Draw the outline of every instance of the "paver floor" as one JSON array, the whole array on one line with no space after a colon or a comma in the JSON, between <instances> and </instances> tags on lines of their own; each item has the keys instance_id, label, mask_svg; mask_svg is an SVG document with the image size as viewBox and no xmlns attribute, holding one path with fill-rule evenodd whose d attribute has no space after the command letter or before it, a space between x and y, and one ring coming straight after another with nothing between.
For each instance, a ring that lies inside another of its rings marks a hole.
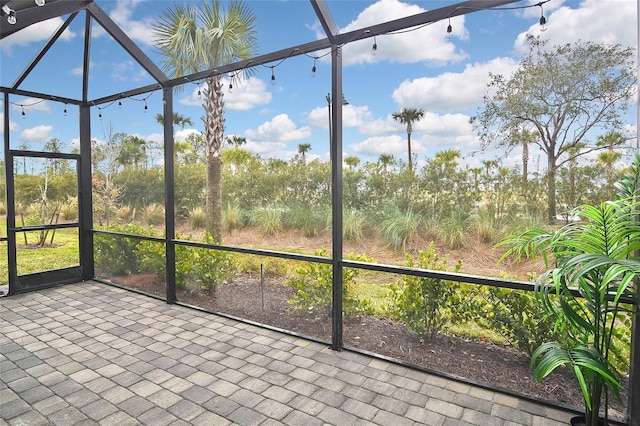
<instances>
[{"instance_id":1,"label":"paver floor","mask_svg":"<svg viewBox=\"0 0 640 426\"><path fill-rule=\"evenodd\" d=\"M349 351L336 352L322 344L181 306L173 305L136 293L94 282L86 282L0 299L0 424L23 425L212 425L424 425L477 425L496 426L519 425L566 425L573 413L418 371L386 361Z\"/></svg>"}]
</instances>

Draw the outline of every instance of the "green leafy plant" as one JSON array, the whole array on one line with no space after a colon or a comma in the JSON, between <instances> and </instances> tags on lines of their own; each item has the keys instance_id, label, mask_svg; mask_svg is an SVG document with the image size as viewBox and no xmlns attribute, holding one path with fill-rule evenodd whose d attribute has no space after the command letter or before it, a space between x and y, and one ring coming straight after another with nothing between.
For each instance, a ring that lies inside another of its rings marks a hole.
<instances>
[{"instance_id":1,"label":"green leafy plant","mask_svg":"<svg viewBox=\"0 0 640 426\"><path fill-rule=\"evenodd\" d=\"M461 283L437 278L403 275L402 281L392 286L391 291L391 303L389 307L389 313L405 323L407 327L419 333L432 342L449 323L463 321L470 310L465 308L466 304L474 298L464 296L465 290ZM459 272L461 267L461 261L458 261L454 267L450 268L448 264L448 255L441 259L439 254L435 251L433 241L426 250L420 250L416 259L410 254L406 254L407 267L440 271Z\"/></svg>"},{"instance_id":2,"label":"green leafy plant","mask_svg":"<svg viewBox=\"0 0 640 426\"><path fill-rule=\"evenodd\" d=\"M499 334L515 347L531 355L544 342L551 339L564 342L569 336L565 327L556 327L556 318L545 311L542 301L531 292L495 287L487 287L484 297L481 301L476 322L480 325Z\"/></svg>"},{"instance_id":3,"label":"green leafy plant","mask_svg":"<svg viewBox=\"0 0 640 426\"><path fill-rule=\"evenodd\" d=\"M235 267L233 255L230 253L212 248L178 245L176 248L176 287L182 289L186 288L190 285L202 290L211 291L215 291L219 285L233 277L233 271ZM206 233L203 241L210 244L214 243L212 236ZM182 237L178 235L179 239L191 240L191 237Z\"/></svg>"},{"instance_id":4,"label":"green leafy plant","mask_svg":"<svg viewBox=\"0 0 640 426\"><path fill-rule=\"evenodd\" d=\"M313 262L306 262L303 266L296 269L294 277L285 282L297 291L294 297L287 301L297 310L319 310L328 314L332 306L332 267L328 264ZM352 268L344 268L342 289L343 295L343 312L351 314L363 314L371 311L370 300L361 299L354 295L353 288L360 270ZM363 255L348 254L347 258L351 260L366 261L372 261ZM316 256L326 256L326 250L322 249L315 252Z\"/></svg>"},{"instance_id":5,"label":"green leafy plant","mask_svg":"<svg viewBox=\"0 0 640 426\"><path fill-rule=\"evenodd\" d=\"M96 234L94 237L94 247L96 264L103 272L118 275L131 274L139 272L141 259L138 255L137 249L142 240L136 238L126 237L118 235ZM107 231L139 235L153 235L153 231L141 227L135 224L128 224L126 225L111 225L106 228Z\"/></svg>"},{"instance_id":6,"label":"green leafy plant","mask_svg":"<svg viewBox=\"0 0 640 426\"><path fill-rule=\"evenodd\" d=\"M568 366L575 375L585 402L587 426L594 426L598 424L601 405L604 401L604 417L608 420L608 393L619 396L621 374L612 360L625 343L617 326L636 311L632 307L638 303L638 295L635 284L640 277L640 259L634 255L640 248L640 222L638 216L640 205L636 198L640 180L640 154L634 160L630 170L618 185L619 194L616 200L596 205L583 205L571 212L583 220L565 226L554 232L532 230L505 240L501 243L510 246L504 256L514 255L518 258L542 256L549 269L537 280L538 292L547 311L569 326L573 340L566 342L550 341L542 344L532 353L531 364L535 378L541 380L561 365Z\"/></svg>"},{"instance_id":7,"label":"green leafy plant","mask_svg":"<svg viewBox=\"0 0 640 426\"><path fill-rule=\"evenodd\" d=\"M206 227L206 221L207 219L205 210L201 207L195 207L190 209L188 213L189 223L192 229L197 229Z\"/></svg>"}]
</instances>

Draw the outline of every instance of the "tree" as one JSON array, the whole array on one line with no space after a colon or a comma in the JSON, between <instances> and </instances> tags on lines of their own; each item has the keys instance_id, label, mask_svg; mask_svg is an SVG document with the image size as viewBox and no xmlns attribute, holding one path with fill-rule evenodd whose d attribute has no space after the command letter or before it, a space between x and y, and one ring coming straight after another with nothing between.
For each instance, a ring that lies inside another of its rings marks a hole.
<instances>
[{"instance_id":1,"label":"tree","mask_svg":"<svg viewBox=\"0 0 640 426\"><path fill-rule=\"evenodd\" d=\"M303 143L305 144L299 144L298 147L298 152L301 156L301 161L304 166L306 163L306 153L309 152L312 146L308 143Z\"/></svg>"},{"instance_id":2,"label":"tree","mask_svg":"<svg viewBox=\"0 0 640 426\"><path fill-rule=\"evenodd\" d=\"M511 136L523 127L531 127L538 135L532 142L547 156L547 171L548 221L555 224L556 212L556 172L558 167L571 158L567 154L572 147L585 143L597 128L620 129L622 125L621 117L635 93L636 77L634 70L634 56L632 48L623 48L620 44L612 45L583 41L557 46L547 50L546 42L529 36L529 51L511 77L507 78L501 75L490 75L489 92L484 98L484 105L473 120L484 148L492 144L509 150L520 143L519 139ZM579 156L606 147L595 145L579 151Z\"/></svg>"},{"instance_id":3,"label":"tree","mask_svg":"<svg viewBox=\"0 0 640 426\"><path fill-rule=\"evenodd\" d=\"M252 57L257 47L255 35L255 16L241 1L232 0L224 10L218 0L203 3L201 8L179 5L164 11L154 30L157 46L165 58L163 66L165 71L173 77L180 77ZM206 78L206 85L203 91L205 114L204 120L205 130L207 172L206 197L206 209L208 217L207 230L216 242L220 243L222 239L222 211L221 190L222 164L221 153L224 140L224 119L223 114L224 102L222 88L222 75L216 74Z\"/></svg>"},{"instance_id":4,"label":"tree","mask_svg":"<svg viewBox=\"0 0 640 426\"><path fill-rule=\"evenodd\" d=\"M236 135L232 135L225 138L225 142L229 145L236 147L239 147L247 143L247 139L244 137Z\"/></svg>"},{"instance_id":5,"label":"tree","mask_svg":"<svg viewBox=\"0 0 640 426\"><path fill-rule=\"evenodd\" d=\"M180 113L174 112L172 122L174 126L179 125L183 129L188 125L193 126L192 120L188 117L181 115ZM165 124L164 123L164 114L158 113L155 117L156 121L161 125Z\"/></svg>"},{"instance_id":6,"label":"tree","mask_svg":"<svg viewBox=\"0 0 640 426\"><path fill-rule=\"evenodd\" d=\"M413 123L423 118L425 113L423 109L407 108L403 108L400 112L396 112L392 114L393 119L401 123L402 124L406 125L407 138L408 156L408 164L409 172L412 172L412 157L411 140L411 136L413 129Z\"/></svg>"}]
</instances>

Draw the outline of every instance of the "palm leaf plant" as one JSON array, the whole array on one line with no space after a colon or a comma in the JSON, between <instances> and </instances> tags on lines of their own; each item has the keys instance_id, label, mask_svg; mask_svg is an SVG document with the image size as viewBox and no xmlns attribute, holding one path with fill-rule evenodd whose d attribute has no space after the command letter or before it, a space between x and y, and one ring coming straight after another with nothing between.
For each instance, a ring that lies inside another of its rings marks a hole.
<instances>
[{"instance_id":1,"label":"palm leaf plant","mask_svg":"<svg viewBox=\"0 0 640 426\"><path fill-rule=\"evenodd\" d=\"M248 6L237 0L232 0L224 7L219 0L204 0L200 8L189 5L177 5L164 11L154 29L155 43L163 57L163 69L173 77L181 77L253 57L257 48L255 20L255 16ZM205 86L202 92L203 97L207 171L206 212L209 218L207 229L215 242L220 243L222 239L222 215L221 190L222 160L221 156L224 140L224 107L222 74L214 74L205 79ZM249 67L231 74L231 82L242 77L244 73L252 73Z\"/></svg>"},{"instance_id":2,"label":"palm leaf plant","mask_svg":"<svg viewBox=\"0 0 640 426\"><path fill-rule=\"evenodd\" d=\"M510 246L503 258L513 255L517 258L542 256L548 269L537 281L537 294L543 299L545 309L556 317L556 325L568 327L571 338L563 342L553 341L542 343L531 356L531 367L535 378L540 381L560 366L566 366L574 373L584 400L587 426L596 426L599 421L600 409L603 402L605 424L608 420L608 394L619 396L621 373L612 359L624 342L618 339L616 329L625 316L632 316L638 301L638 280L640 273L640 259L637 255L640 245L640 223L638 219L640 204L637 199L640 173L640 155L637 155L627 175L617 184L618 194L615 200L596 205L581 205L573 211L582 219L551 232L538 229L507 238L498 244Z\"/></svg>"}]
</instances>

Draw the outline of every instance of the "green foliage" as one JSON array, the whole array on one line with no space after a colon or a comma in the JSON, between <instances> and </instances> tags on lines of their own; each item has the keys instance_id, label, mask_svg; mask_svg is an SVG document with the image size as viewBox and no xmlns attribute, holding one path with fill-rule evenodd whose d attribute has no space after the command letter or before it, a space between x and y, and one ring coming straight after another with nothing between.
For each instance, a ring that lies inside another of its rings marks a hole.
<instances>
[{"instance_id":1,"label":"green foliage","mask_svg":"<svg viewBox=\"0 0 640 426\"><path fill-rule=\"evenodd\" d=\"M295 289L297 294L287 302L298 310L318 310L329 315L332 305L332 265L314 262L306 262L302 267L296 268L294 277L287 280L286 284ZM371 311L370 300L361 299L354 295L353 288L360 270L352 268L344 268L342 289L343 303L343 312L350 314L365 314ZM372 261L363 255L348 254L347 259L361 261ZM326 256L326 249L315 251L316 256Z\"/></svg>"},{"instance_id":2,"label":"green foliage","mask_svg":"<svg viewBox=\"0 0 640 426\"><path fill-rule=\"evenodd\" d=\"M470 311L467 306L473 298L467 296L468 289L462 287L461 283L435 278L403 275L402 281L391 287L391 301L388 310L392 316L402 321L411 329L421 334L428 340L434 340L450 323L458 323L466 319ZM416 260L408 253L406 257L408 267L439 271L459 272L462 264L459 260L453 268L448 267L448 256L441 260L440 255L436 253L432 242L427 250L420 250Z\"/></svg>"},{"instance_id":3,"label":"green foliage","mask_svg":"<svg viewBox=\"0 0 640 426\"><path fill-rule=\"evenodd\" d=\"M96 234L94 237L94 248L96 265L101 270L106 273L117 275L133 274L140 271L140 260L137 249L141 241L140 239L116 235ZM107 231L130 234L141 235L153 235L153 231L145 229L135 224L129 224L125 225L112 225L106 228Z\"/></svg>"},{"instance_id":4,"label":"green foliage","mask_svg":"<svg viewBox=\"0 0 640 426\"><path fill-rule=\"evenodd\" d=\"M504 256L515 254L518 258L542 256L549 268L538 280L538 292L546 310L568 326L573 338L571 342L549 341L538 347L532 355L531 364L536 379L541 380L561 365L567 366L574 372L585 401L588 425L597 425L603 395L605 402L608 391L618 396L621 385L616 361L628 342L620 328L626 318L636 312L632 304L638 304L636 283L640 276L640 260L636 255L640 247L640 224L637 219L640 203L636 199L640 158L638 154L629 173L620 183L618 199L597 205L584 204L572 212L583 220L569 224L554 232L532 230L509 238L501 243L511 247Z\"/></svg>"},{"instance_id":5,"label":"green foliage","mask_svg":"<svg viewBox=\"0 0 640 426\"><path fill-rule=\"evenodd\" d=\"M194 247L182 245L176 246L176 288L194 287L203 290L210 291L214 291L225 281L234 277L233 272L235 268L234 258L232 254L215 248ZM213 244L214 240L208 233L204 238L204 242ZM178 239L185 239L184 237L178 236ZM187 236L186 240L189 241L191 238Z\"/></svg>"},{"instance_id":6,"label":"green foliage","mask_svg":"<svg viewBox=\"0 0 640 426\"><path fill-rule=\"evenodd\" d=\"M510 344L530 355L543 343L549 340L568 341L569 335L564 327L556 327L556 318L545 311L543 304L534 294L529 292L496 287L487 287L483 298L479 303L476 320L478 324L503 336Z\"/></svg>"},{"instance_id":7,"label":"green foliage","mask_svg":"<svg viewBox=\"0 0 640 426\"><path fill-rule=\"evenodd\" d=\"M440 221L436 234L439 241L447 245L451 249L456 250L454 249L466 248L468 240L466 213L454 213L453 215Z\"/></svg>"}]
</instances>

